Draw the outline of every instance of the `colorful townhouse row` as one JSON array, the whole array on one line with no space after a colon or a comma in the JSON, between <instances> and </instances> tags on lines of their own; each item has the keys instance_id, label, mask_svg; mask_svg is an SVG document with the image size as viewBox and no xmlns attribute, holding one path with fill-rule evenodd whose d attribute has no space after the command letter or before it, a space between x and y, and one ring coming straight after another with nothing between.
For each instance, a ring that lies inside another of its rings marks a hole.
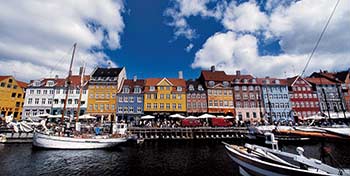
<instances>
[{"instance_id":1,"label":"colorful townhouse row","mask_svg":"<svg viewBox=\"0 0 350 176\"><path fill-rule=\"evenodd\" d=\"M243 74L239 71L231 75L227 74L223 71L217 71L214 66L209 70L202 70L200 76L194 80L185 80L181 71L178 78L155 78L139 79L135 76L131 79L127 79L125 68L97 68L89 75L84 75L81 83L81 75L72 75L68 98L66 116L88 113L107 120L126 119L132 120L144 115L151 115L161 118L177 113L184 115L191 115L198 116L205 113L217 115L228 115L236 117L240 121L259 121L266 117L272 121L279 120L295 120L295 118L304 118L322 112L326 115L328 111L339 113L350 110L350 71L336 72L332 73L324 71L316 72L305 78L296 76L291 78L283 79L266 77L258 78L248 74ZM61 114L66 95L66 79L56 77L30 81L28 85L9 76L0 78L0 108L2 117L12 114L18 119L22 116L24 118L46 113L51 114ZM80 112L76 112L79 101L80 87L82 87L81 107Z\"/></svg>"}]
</instances>

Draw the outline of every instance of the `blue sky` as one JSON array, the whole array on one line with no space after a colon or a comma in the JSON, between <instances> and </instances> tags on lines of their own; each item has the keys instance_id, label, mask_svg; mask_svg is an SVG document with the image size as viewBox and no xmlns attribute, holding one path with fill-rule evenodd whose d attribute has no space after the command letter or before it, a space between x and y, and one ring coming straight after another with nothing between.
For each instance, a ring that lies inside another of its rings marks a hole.
<instances>
[{"instance_id":1,"label":"blue sky","mask_svg":"<svg viewBox=\"0 0 350 176\"><path fill-rule=\"evenodd\" d=\"M13 75L22 80L38 79L57 75L61 77L66 76L71 52L71 48L74 42L78 42L78 48L75 59L73 72L77 73L79 67L86 64L88 74L97 66L106 66L109 62L114 66L126 66L128 78L136 74L139 78L162 77L177 77L178 71L182 70L186 79L198 77L201 69L209 69L211 65L215 65L218 70L223 70L230 74L234 74L238 70L259 77L269 76L280 77L294 76L300 73L313 47L335 4L335 0L289 0L285 1L275 0L252 0L248 1L236 0L156 0L148 1L114 0L97 1L93 0L68 0L39 2L22 0L4 2L0 9L0 75ZM348 69L350 62L350 32L348 28L350 12L350 1L341 1L327 30L307 70L307 74L320 69L332 71Z\"/></svg>"}]
</instances>

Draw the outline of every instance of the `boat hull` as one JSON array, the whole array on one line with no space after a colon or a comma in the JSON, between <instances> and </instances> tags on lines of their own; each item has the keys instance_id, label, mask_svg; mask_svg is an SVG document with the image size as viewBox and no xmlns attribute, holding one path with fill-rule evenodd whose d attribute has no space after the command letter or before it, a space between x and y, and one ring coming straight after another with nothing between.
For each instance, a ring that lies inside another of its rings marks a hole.
<instances>
[{"instance_id":1,"label":"boat hull","mask_svg":"<svg viewBox=\"0 0 350 176\"><path fill-rule=\"evenodd\" d=\"M96 138L87 138L89 139L81 138L62 137L58 136L52 136L36 132L34 132L33 139L33 146L41 148L54 149L95 149L110 148L127 141L126 137L122 138L105 138L107 139L100 138L94 139Z\"/></svg>"},{"instance_id":2,"label":"boat hull","mask_svg":"<svg viewBox=\"0 0 350 176\"><path fill-rule=\"evenodd\" d=\"M276 164L263 161L256 158L253 158L238 151L226 145L225 147L226 147L228 155L235 163L239 165L241 173L243 172L241 170L242 168L244 173L248 173L250 175L263 176L261 175L278 176L299 175L322 176L320 175L327 176L331 174L323 173L318 173L306 170L284 166Z\"/></svg>"}]
</instances>

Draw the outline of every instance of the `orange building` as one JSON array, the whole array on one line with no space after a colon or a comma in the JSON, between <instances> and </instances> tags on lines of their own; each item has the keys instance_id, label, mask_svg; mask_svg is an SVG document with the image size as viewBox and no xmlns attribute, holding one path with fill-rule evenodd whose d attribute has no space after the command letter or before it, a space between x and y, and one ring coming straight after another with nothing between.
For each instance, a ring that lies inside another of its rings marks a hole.
<instances>
[{"instance_id":1,"label":"orange building","mask_svg":"<svg viewBox=\"0 0 350 176\"><path fill-rule=\"evenodd\" d=\"M28 84L17 80L12 76L0 76L0 116L3 117L11 115L13 115L14 119L19 120L21 119L22 114L22 110L24 102L25 94L25 90Z\"/></svg>"},{"instance_id":2,"label":"orange building","mask_svg":"<svg viewBox=\"0 0 350 176\"><path fill-rule=\"evenodd\" d=\"M233 76L229 75L228 75L223 71L215 71L215 67L213 66L210 71L208 70L203 70L199 79L206 88L207 92L208 106L208 113L216 114L229 115L234 115L235 113L234 106L233 91L232 84Z\"/></svg>"}]
</instances>

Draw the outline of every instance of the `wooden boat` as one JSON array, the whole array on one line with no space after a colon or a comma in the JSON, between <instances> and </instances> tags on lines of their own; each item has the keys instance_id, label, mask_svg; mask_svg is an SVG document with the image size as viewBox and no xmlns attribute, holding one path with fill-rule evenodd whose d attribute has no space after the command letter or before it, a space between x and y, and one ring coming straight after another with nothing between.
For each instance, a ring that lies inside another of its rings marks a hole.
<instances>
[{"instance_id":1,"label":"wooden boat","mask_svg":"<svg viewBox=\"0 0 350 176\"><path fill-rule=\"evenodd\" d=\"M246 144L245 146L229 145L231 144L224 143L228 155L239 167L240 174L245 175L269 175L273 176L296 175L311 175L315 176L344 175L350 175L347 170L339 169L325 164L318 160L312 158L308 158L303 155L303 149L299 147L297 149L299 155L285 152L278 150L277 142L272 139L275 146L271 149L255 145ZM295 165L280 158L279 156L283 156L295 161L300 165Z\"/></svg>"}]
</instances>

